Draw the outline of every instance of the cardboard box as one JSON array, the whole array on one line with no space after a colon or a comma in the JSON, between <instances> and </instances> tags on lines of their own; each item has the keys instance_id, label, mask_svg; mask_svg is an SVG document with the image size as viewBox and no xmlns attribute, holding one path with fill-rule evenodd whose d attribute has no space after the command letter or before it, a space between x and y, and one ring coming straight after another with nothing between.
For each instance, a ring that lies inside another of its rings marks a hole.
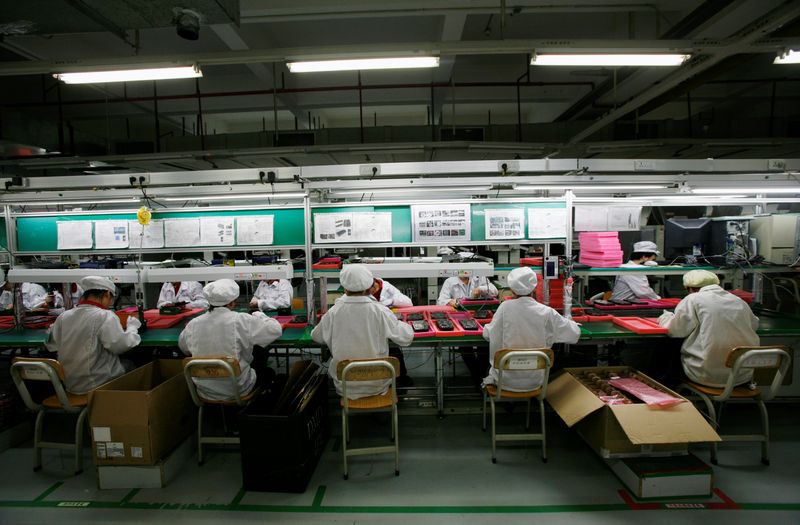
<instances>
[{"instance_id":1,"label":"cardboard box","mask_svg":"<svg viewBox=\"0 0 800 525\"><path fill-rule=\"evenodd\" d=\"M168 359L151 362L96 389L89 397L89 419L92 432L93 456L96 465L154 465L166 456L193 431L196 423L195 408L184 379L182 361Z\"/></svg>"},{"instance_id":2,"label":"cardboard box","mask_svg":"<svg viewBox=\"0 0 800 525\"><path fill-rule=\"evenodd\" d=\"M186 463L194 456L196 438L192 436L184 440L164 459L160 460L154 465L103 465L97 466L98 488L105 489L162 488L176 478Z\"/></svg>"},{"instance_id":3,"label":"cardboard box","mask_svg":"<svg viewBox=\"0 0 800 525\"><path fill-rule=\"evenodd\" d=\"M719 436L689 401L667 408L653 408L643 403L616 405L607 405L577 378L585 372L612 372L617 374L634 372L654 384L658 389L680 398L678 394L629 367L614 367L567 368L560 376L550 382L547 391L547 401L570 428L574 426L581 437L603 458L668 455L679 455L688 453L688 443L721 441Z\"/></svg>"},{"instance_id":4,"label":"cardboard box","mask_svg":"<svg viewBox=\"0 0 800 525\"><path fill-rule=\"evenodd\" d=\"M608 460L608 464L611 469L637 498L644 499L654 498L712 496L714 475L712 468L694 455L690 454L685 456L664 458L637 458L615 459Z\"/></svg>"}]
</instances>

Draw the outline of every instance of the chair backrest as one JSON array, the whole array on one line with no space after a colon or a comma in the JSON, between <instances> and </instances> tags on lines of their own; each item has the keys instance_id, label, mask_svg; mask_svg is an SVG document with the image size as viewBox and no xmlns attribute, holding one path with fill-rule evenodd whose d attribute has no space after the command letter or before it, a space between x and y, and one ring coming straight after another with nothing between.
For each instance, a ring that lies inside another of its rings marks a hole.
<instances>
[{"instance_id":1,"label":"chair backrest","mask_svg":"<svg viewBox=\"0 0 800 525\"><path fill-rule=\"evenodd\" d=\"M239 405L243 404L239 390L238 378L241 373L241 369L238 360L234 357L226 355L218 355L220 356L189 357L184 359L184 375L192 398L197 406L201 406L204 402L209 401L201 397L198 392L195 384L192 378L201 379L227 379L231 384L231 391L233 392L234 400Z\"/></svg>"},{"instance_id":2,"label":"chair backrest","mask_svg":"<svg viewBox=\"0 0 800 525\"><path fill-rule=\"evenodd\" d=\"M399 374L400 367L399 360L394 357L379 358L351 360L344 360L339 362L337 366L337 377L342 383L342 397L347 398L347 383L352 382L391 379L393 391L397 391L395 382L396 378Z\"/></svg>"},{"instance_id":3,"label":"chair backrest","mask_svg":"<svg viewBox=\"0 0 800 525\"><path fill-rule=\"evenodd\" d=\"M494 367L498 372L497 392L496 396L499 400L502 394L503 371L527 371L544 370L544 376L540 396L544 399L548 382L550 369L554 361L554 352L548 348L539 348L535 349L502 349L496 352L494 358Z\"/></svg>"},{"instance_id":4,"label":"chair backrest","mask_svg":"<svg viewBox=\"0 0 800 525\"><path fill-rule=\"evenodd\" d=\"M768 400L773 398L781 384L791 361L790 349L783 345L774 345L770 346L748 346L736 347L729 352L724 365L731 369L725 388L719 398L724 399L729 397L735 386L735 378L741 369L775 369L776 373L767 391L761 393L761 399Z\"/></svg>"},{"instance_id":5,"label":"chair backrest","mask_svg":"<svg viewBox=\"0 0 800 525\"><path fill-rule=\"evenodd\" d=\"M26 406L32 410L40 410L44 407L33 400L27 387L26 381L45 381L51 384L60 403L65 410L77 410L81 408L71 405L63 383L65 377L63 367L58 360L46 358L35 358L15 357L12 363L11 371L12 378Z\"/></svg>"}]
</instances>

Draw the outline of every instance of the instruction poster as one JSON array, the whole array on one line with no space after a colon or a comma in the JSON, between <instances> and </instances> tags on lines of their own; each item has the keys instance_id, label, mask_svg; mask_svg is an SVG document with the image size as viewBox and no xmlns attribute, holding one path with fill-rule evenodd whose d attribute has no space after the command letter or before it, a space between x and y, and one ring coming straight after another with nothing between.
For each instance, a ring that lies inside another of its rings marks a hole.
<instances>
[{"instance_id":1,"label":"instruction poster","mask_svg":"<svg viewBox=\"0 0 800 525\"><path fill-rule=\"evenodd\" d=\"M528 239L535 239L562 238L567 238L566 220L567 218L566 212L566 208L528 208Z\"/></svg>"},{"instance_id":2,"label":"instruction poster","mask_svg":"<svg viewBox=\"0 0 800 525\"><path fill-rule=\"evenodd\" d=\"M95 245L95 249L121 249L129 247L129 232L127 220L105 220L103 221L95 221L94 227Z\"/></svg>"},{"instance_id":3,"label":"instruction poster","mask_svg":"<svg viewBox=\"0 0 800 525\"><path fill-rule=\"evenodd\" d=\"M93 221L57 221L57 249L61 250L80 249L89 249L93 247Z\"/></svg>"},{"instance_id":4,"label":"instruction poster","mask_svg":"<svg viewBox=\"0 0 800 525\"><path fill-rule=\"evenodd\" d=\"M164 225L162 220L152 220L149 224L145 226L134 220L129 222L130 247L133 249L150 249L163 248L165 244L164 233Z\"/></svg>"},{"instance_id":5,"label":"instruction poster","mask_svg":"<svg viewBox=\"0 0 800 525\"><path fill-rule=\"evenodd\" d=\"M274 216L270 215L265 216L241 217L236 217L236 235L237 245L243 246L252 245L269 245L273 243Z\"/></svg>"},{"instance_id":6,"label":"instruction poster","mask_svg":"<svg viewBox=\"0 0 800 525\"><path fill-rule=\"evenodd\" d=\"M169 219L164 221L165 239L165 247L195 247L200 245L200 222L199 218L190 218L186 219Z\"/></svg>"},{"instance_id":7,"label":"instruction poster","mask_svg":"<svg viewBox=\"0 0 800 525\"><path fill-rule=\"evenodd\" d=\"M234 217L218 216L213 216L209 217L202 217L200 220L200 244L204 246L233 246L235 242L234 231Z\"/></svg>"},{"instance_id":8,"label":"instruction poster","mask_svg":"<svg viewBox=\"0 0 800 525\"><path fill-rule=\"evenodd\" d=\"M485 238L488 240L519 239L524 237L524 209L489 209L485 210Z\"/></svg>"},{"instance_id":9,"label":"instruction poster","mask_svg":"<svg viewBox=\"0 0 800 525\"><path fill-rule=\"evenodd\" d=\"M608 207L608 227L609 231L638 231L640 228L640 218L642 206L624 206L620 207Z\"/></svg>"},{"instance_id":10,"label":"instruction poster","mask_svg":"<svg viewBox=\"0 0 800 525\"><path fill-rule=\"evenodd\" d=\"M608 219L607 208L600 206L576 206L574 217L574 231L608 231Z\"/></svg>"},{"instance_id":11,"label":"instruction poster","mask_svg":"<svg viewBox=\"0 0 800 525\"><path fill-rule=\"evenodd\" d=\"M392 242L392 212L343 212L341 213L319 213L314 215L314 233L315 243L369 242Z\"/></svg>"},{"instance_id":12,"label":"instruction poster","mask_svg":"<svg viewBox=\"0 0 800 525\"><path fill-rule=\"evenodd\" d=\"M470 241L471 228L470 204L437 204L435 205L415 205L411 206L414 242L431 242L438 244L453 241Z\"/></svg>"}]
</instances>

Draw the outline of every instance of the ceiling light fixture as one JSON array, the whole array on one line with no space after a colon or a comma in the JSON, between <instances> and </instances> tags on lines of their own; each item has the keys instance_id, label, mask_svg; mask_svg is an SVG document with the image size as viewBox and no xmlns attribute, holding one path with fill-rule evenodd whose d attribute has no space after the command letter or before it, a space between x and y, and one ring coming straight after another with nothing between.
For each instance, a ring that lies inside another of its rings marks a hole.
<instances>
[{"instance_id":1,"label":"ceiling light fixture","mask_svg":"<svg viewBox=\"0 0 800 525\"><path fill-rule=\"evenodd\" d=\"M355 59L287 62L287 68L293 73L367 70L390 69L431 68L439 66L439 57L427 56L419 56L416 57L376 58L368 59Z\"/></svg>"},{"instance_id":2,"label":"ceiling light fixture","mask_svg":"<svg viewBox=\"0 0 800 525\"><path fill-rule=\"evenodd\" d=\"M790 50L781 53L774 59L773 64L778 64L782 65L791 64L800 64L800 51Z\"/></svg>"},{"instance_id":3,"label":"ceiling light fixture","mask_svg":"<svg viewBox=\"0 0 800 525\"><path fill-rule=\"evenodd\" d=\"M639 190L666 189L670 187L666 185L635 184L625 185L555 185L551 186L547 185L530 185L520 184L515 187L516 190L554 190L601 191Z\"/></svg>"},{"instance_id":4,"label":"ceiling light fixture","mask_svg":"<svg viewBox=\"0 0 800 525\"><path fill-rule=\"evenodd\" d=\"M248 194L226 195L202 196L166 197L162 200L171 202L184 201L203 201L222 200L220 201L233 200L260 199L262 200L269 199L281 199L285 198L290 199L303 198L307 194L299 192L290 193L258 194Z\"/></svg>"},{"instance_id":5,"label":"ceiling light fixture","mask_svg":"<svg viewBox=\"0 0 800 525\"><path fill-rule=\"evenodd\" d=\"M713 194L721 194L725 195L730 194L739 194L743 193L748 194L800 194L800 186L795 187L778 187L772 188L768 187L758 188L745 188L741 187L737 188L692 188L692 193L700 195Z\"/></svg>"},{"instance_id":6,"label":"ceiling light fixture","mask_svg":"<svg viewBox=\"0 0 800 525\"><path fill-rule=\"evenodd\" d=\"M64 206L90 204L110 204L139 203L139 199L135 198L128 199L120 199L98 200L59 201L33 201L0 203L1 204L23 206L42 205L46 206L50 205L57 206Z\"/></svg>"},{"instance_id":7,"label":"ceiling light fixture","mask_svg":"<svg viewBox=\"0 0 800 525\"><path fill-rule=\"evenodd\" d=\"M339 190L331 192L331 196L373 194L400 194L412 192L441 192L445 191L450 192L474 192L489 191L493 188L489 185L482 186L464 186L442 187L423 187L425 186L402 188L385 188L371 189L349 190Z\"/></svg>"},{"instance_id":8,"label":"ceiling light fixture","mask_svg":"<svg viewBox=\"0 0 800 525\"><path fill-rule=\"evenodd\" d=\"M190 66L138 69L95 71L56 73L52 76L68 84L82 84L139 81L151 80L180 79L202 77L202 72L196 64Z\"/></svg>"},{"instance_id":9,"label":"ceiling light fixture","mask_svg":"<svg viewBox=\"0 0 800 525\"><path fill-rule=\"evenodd\" d=\"M529 64L537 66L605 66L612 67L635 66L672 67L681 65L691 55L685 54L651 53L633 53L629 54L613 53L561 54L544 54L534 54Z\"/></svg>"}]
</instances>

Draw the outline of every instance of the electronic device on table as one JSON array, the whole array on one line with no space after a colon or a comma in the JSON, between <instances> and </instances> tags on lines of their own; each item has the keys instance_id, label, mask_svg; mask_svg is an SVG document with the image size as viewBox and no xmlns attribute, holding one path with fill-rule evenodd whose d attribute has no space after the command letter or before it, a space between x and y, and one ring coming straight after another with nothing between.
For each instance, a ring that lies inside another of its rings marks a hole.
<instances>
[{"instance_id":1,"label":"electronic device on table","mask_svg":"<svg viewBox=\"0 0 800 525\"><path fill-rule=\"evenodd\" d=\"M463 329L468 330L477 330L478 328L478 324L475 320L471 319L464 319L459 321L459 322Z\"/></svg>"},{"instance_id":2,"label":"electronic device on table","mask_svg":"<svg viewBox=\"0 0 800 525\"><path fill-rule=\"evenodd\" d=\"M307 315L297 315L292 318L291 323L295 323L299 324L306 323L308 322L308 318Z\"/></svg>"},{"instance_id":3,"label":"electronic device on table","mask_svg":"<svg viewBox=\"0 0 800 525\"><path fill-rule=\"evenodd\" d=\"M711 218L687 219L680 219L670 218L665 222L664 243L665 259L671 261L676 259L683 258L689 263L696 262L696 258L706 255L716 255L712 253L705 253L708 251L711 233Z\"/></svg>"},{"instance_id":4,"label":"electronic device on table","mask_svg":"<svg viewBox=\"0 0 800 525\"><path fill-rule=\"evenodd\" d=\"M415 320L411 322L412 329L416 332L426 332L430 330L428 322L424 320Z\"/></svg>"},{"instance_id":5,"label":"electronic device on table","mask_svg":"<svg viewBox=\"0 0 800 525\"><path fill-rule=\"evenodd\" d=\"M424 320L424 315L421 313L410 313L412 314L408 314L407 319L409 321L419 321Z\"/></svg>"},{"instance_id":6,"label":"electronic device on table","mask_svg":"<svg viewBox=\"0 0 800 525\"><path fill-rule=\"evenodd\" d=\"M454 330L454 326L452 322L450 320L446 319L439 319L434 321L439 330L444 331L450 331Z\"/></svg>"},{"instance_id":7,"label":"electronic device on table","mask_svg":"<svg viewBox=\"0 0 800 525\"><path fill-rule=\"evenodd\" d=\"M445 312L431 312L429 316L433 319L447 319L447 316Z\"/></svg>"},{"instance_id":8,"label":"electronic device on table","mask_svg":"<svg viewBox=\"0 0 800 525\"><path fill-rule=\"evenodd\" d=\"M472 311L473 318L476 319L488 319L491 315L489 310L478 310L473 312Z\"/></svg>"}]
</instances>

